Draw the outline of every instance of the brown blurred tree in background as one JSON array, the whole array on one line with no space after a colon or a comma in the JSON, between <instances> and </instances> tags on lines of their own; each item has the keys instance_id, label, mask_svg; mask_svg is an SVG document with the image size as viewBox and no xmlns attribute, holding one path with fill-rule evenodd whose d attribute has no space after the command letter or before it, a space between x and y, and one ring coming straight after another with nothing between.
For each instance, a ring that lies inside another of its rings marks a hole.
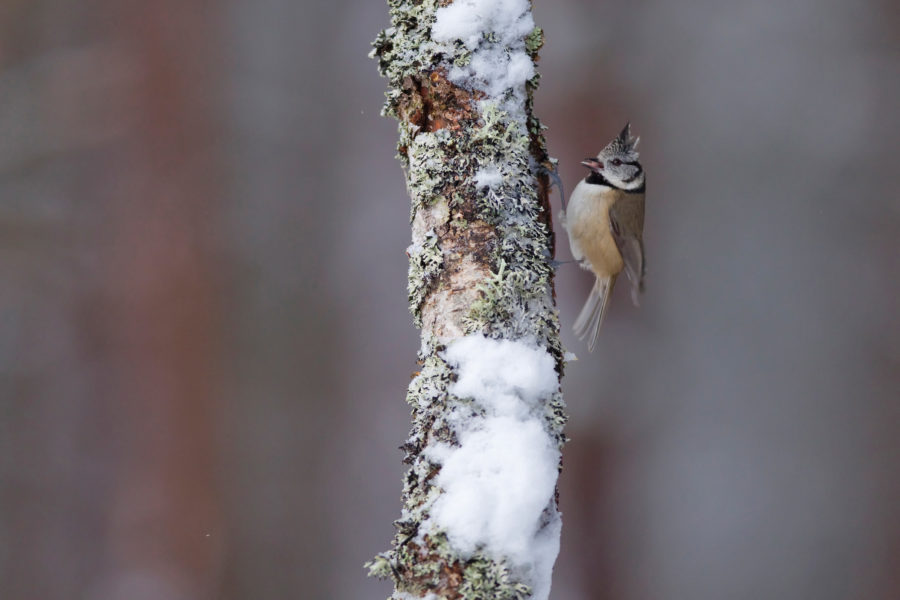
<instances>
[{"instance_id":1,"label":"brown blurred tree in background","mask_svg":"<svg viewBox=\"0 0 900 600\"><path fill-rule=\"evenodd\" d=\"M3 159L5 242L3 313L18 332L5 386L12 396L4 419L5 473L16 477L4 494L6 558L3 562L4 598L65 598L89 592L95 598L210 597L221 569L222 539L210 535L220 530L220 502L215 487L214 433L218 387L221 281L210 219L221 210L220 167L214 149L218 125L211 110L218 88L215 79L216 20L211 8L203 3L165 2L7 3L2 13L3 107Z\"/></svg>"}]
</instances>

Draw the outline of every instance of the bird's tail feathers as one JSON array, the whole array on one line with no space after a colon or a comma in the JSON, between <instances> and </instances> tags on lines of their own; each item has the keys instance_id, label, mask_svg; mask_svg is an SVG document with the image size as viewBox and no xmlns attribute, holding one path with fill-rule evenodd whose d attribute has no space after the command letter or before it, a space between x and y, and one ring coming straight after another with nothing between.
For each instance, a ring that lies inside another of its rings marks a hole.
<instances>
[{"instance_id":1,"label":"bird's tail feathers","mask_svg":"<svg viewBox=\"0 0 900 600\"><path fill-rule=\"evenodd\" d=\"M588 338L588 349L592 352L597 340L600 328L606 313L610 296L615 282L615 276L597 279L581 312L574 325L574 330L580 339Z\"/></svg>"}]
</instances>

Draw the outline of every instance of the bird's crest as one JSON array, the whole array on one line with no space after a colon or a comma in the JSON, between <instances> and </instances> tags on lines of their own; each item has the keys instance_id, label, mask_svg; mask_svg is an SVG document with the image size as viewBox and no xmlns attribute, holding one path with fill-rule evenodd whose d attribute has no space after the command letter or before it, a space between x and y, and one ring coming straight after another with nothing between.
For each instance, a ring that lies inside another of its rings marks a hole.
<instances>
[{"instance_id":1,"label":"bird's crest","mask_svg":"<svg viewBox=\"0 0 900 600\"><path fill-rule=\"evenodd\" d=\"M620 134L605 147L598 156L602 156L606 157L615 156L625 157L629 161L636 161L640 154L635 150L641 138L631 137L630 128L630 122L627 122Z\"/></svg>"}]
</instances>

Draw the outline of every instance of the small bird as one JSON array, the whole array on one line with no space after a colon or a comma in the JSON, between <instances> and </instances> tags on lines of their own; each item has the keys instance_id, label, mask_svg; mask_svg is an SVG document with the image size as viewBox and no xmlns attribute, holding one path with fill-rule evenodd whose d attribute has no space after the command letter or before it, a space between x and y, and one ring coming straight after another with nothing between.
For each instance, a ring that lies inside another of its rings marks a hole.
<instances>
[{"instance_id":1,"label":"small bird","mask_svg":"<svg viewBox=\"0 0 900 600\"><path fill-rule=\"evenodd\" d=\"M591 171L574 189L562 220L569 237L572 254L582 267L596 275L596 282L573 328L581 340L587 336L589 351L593 351L617 276L623 269L632 285L632 300L638 305L638 294L643 291L645 268L642 234L644 218L645 175L636 151L639 138L632 138L628 122L620 134L599 152L596 158L588 158L580 162Z\"/></svg>"}]
</instances>

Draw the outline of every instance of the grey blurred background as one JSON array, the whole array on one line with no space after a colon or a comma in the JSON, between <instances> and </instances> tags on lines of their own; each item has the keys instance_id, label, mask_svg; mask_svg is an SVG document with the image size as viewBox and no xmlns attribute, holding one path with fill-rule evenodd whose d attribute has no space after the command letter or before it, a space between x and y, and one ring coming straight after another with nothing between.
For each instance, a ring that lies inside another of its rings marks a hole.
<instances>
[{"instance_id":1,"label":"grey blurred background","mask_svg":"<svg viewBox=\"0 0 900 600\"><path fill-rule=\"evenodd\" d=\"M5 0L0 5L0 594L4 600L255 598L382 598L391 586L366 578L361 563L387 547L400 508L401 444L410 426L404 396L419 342L405 304L408 199L395 153L395 123L378 116L385 84L366 55L370 40L388 23L387 6L379 1ZM536 108L569 190L583 174L578 160L597 151L629 118L640 135L649 184L646 234L650 282L640 310L618 289L597 350L590 356L569 330L591 282L585 272L562 266L556 283L566 343L581 359L568 367L564 388L572 417L560 489L565 530L552 593L553 600L887 599L900 597L900 318L898 314L900 11L889 0L698 2L536 1L535 20L546 31ZM559 235L559 258L569 258L567 241Z\"/></svg>"}]
</instances>

